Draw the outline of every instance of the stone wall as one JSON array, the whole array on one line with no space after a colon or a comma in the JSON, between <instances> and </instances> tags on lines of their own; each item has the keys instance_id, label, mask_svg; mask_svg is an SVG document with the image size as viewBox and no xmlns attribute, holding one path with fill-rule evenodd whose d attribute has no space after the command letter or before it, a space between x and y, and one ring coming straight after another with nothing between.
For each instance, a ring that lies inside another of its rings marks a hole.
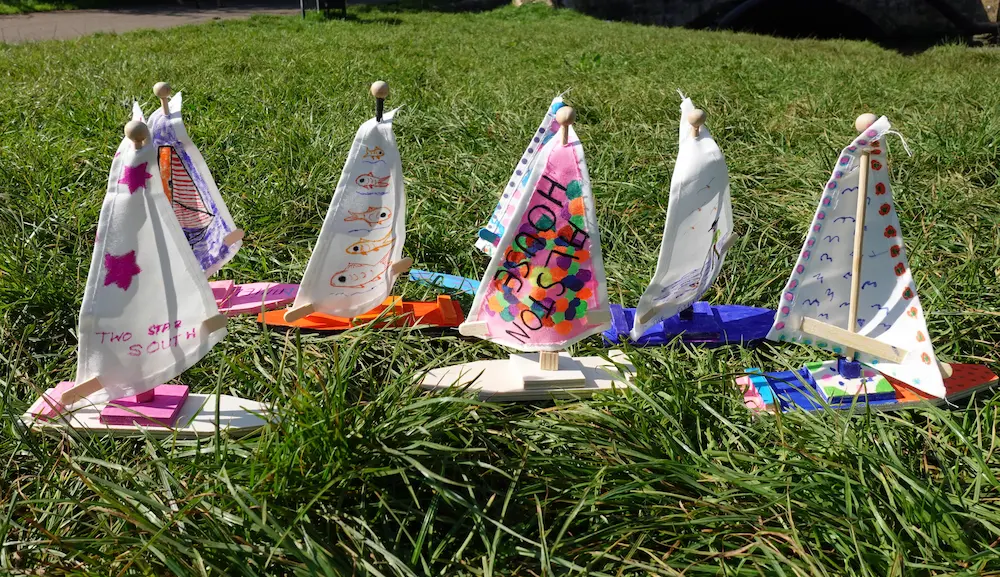
<instances>
[{"instance_id":1,"label":"stone wall","mask_svg":"<svg viewBox=\"0 0 1000 577\"><path fill-rule=\"evenodd\" d=\"M961 33L966 22L982 24L997 21L997 4L1000 0L836 0L839 4L852 9L864 16L887 37L930 36ZM744 0L561 0L563 6L600 18L670 26L711 26L744 3ZM777 0L760 0L747 3L745 14L749 14ZM814 0L795 3L795 9L807 13ZM808 26L809 22L804 16L801 24ZM845 22L846 27L852 22Z\"/></svg>"}]
</instances>

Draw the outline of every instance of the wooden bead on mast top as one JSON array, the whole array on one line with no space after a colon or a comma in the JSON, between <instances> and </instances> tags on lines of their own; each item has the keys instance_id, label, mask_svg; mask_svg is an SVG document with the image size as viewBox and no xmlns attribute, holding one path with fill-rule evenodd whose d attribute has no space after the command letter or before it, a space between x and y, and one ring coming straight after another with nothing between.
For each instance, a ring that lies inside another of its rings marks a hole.
<instances>
[{"instance_id":1,"label":"wooden bead on mast top","mask_svg":"<svg viewBox=\"0 0 1000 577\"><path fill-rule=\"evenodd\" d=\"M701 126L704 125L707 119L707 115L702 109L694 109L688 114L687 119L692 128L691 133L692 137L697 138Z\"/></svg>"},{"instance_id":2,"label":"wooden bead on mast top","mask_svg":"<svg viewBox=\"0 0 1000 577\"><path fill-rule=\"evenodd\" d=\"M575 123L576 119L575 110L571 107L567 106L563 106L556 112L556 121L560 124L561 128L560 132L561 136L561 143L565 146L568 142L568 132L569 126Z\"/></svg>"},{"instance_id":3,"label":"wooden bead on mast top","mask_svg":"<svg viewBox=\"0 0 1000 577\"><path fill-rule=\"evenodd\" d=\"M168 101L172 92L171 86L165 82L156 82L153 87L153 93L160 101L164 115L169 115L169 110Z\"/></svg>"},{"instance_id":4,"label":"wooden bead on mast top","mask_svg":"<svg viewBox=\"0 0 1000 577\"><path fill-rule=\"evenodd\" d=\"M141 148L145 142L149 140L150 136L150 133L147 125L140 121L130 121L125 125L124 134L128 139L132 141L137 149Z\"/></svg>"},{"instance_id":5,"label":"wooden bead on mast top","mask_svg":"<svg viewBox=\"0 0 1000 577\"><path fill-rule=\"evenodd\" d=\"M389 96L389 86L387 82L383 81L376 81L371 86L370 91L372 95L376 100L376 121L381 122L383 116L384 104L384 100Z\"/></svg>"}]
</instances>

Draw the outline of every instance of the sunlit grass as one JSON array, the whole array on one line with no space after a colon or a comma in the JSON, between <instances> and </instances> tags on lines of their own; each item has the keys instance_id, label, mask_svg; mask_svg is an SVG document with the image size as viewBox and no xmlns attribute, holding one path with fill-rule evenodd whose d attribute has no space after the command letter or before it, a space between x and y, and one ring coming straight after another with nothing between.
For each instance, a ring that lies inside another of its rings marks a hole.
<instances>
[{"instance_id":1,"label":"sunlit grass","mask_svg":"<svg viewBox=\"0 0 1000 577\"><path fill-rule=\"evenodd\" d=\"M998 162L1000 54L947 46L908 58L866 43L798 41L627 25L534 7L466 15L353 10L348 22L272 18L0 48L0 246L0 382L3 386L0 493L0 567L8 573L42 569L45 575L513 575L978 574L1000 571L999 398L985 399L963 412L920 410L892 415L800 414L755 418L742 407L730 378L745 367L784 368L817 357L814 351L788 346L702 350L678 346L629 352L638 368L636 392L556 405L514 406L422 393L410 383L420 370L508 353L492 344L412 331L356 331L339 337L266 332L248 317L230 321L230 336L182 380L199 391L222 389L274 403L282 422L253 440L195 442L27 437L15 421L40 390L74 374L76 320L110 161L135 97L152 110L151 84L163 79L184 92L186 124L210 164L236 220L249 233L241 253L218 276L239 281L299 281L356 129L373 112L367 86L377 78L391 82L390 106L405 105L395 123L408 191L407 253L419 268L478 278L487 262L473 247L475 236L553 95L569 88L595 192L611 301L633 306L654 268L676 146L680 88L710 114L708 124L728 159L739 235L709 301L772 307L797 253L823 183L860 112L885 113L915 151L911 158L890 138L893 184L907 248L938 353L948 361L985 362L997 370L1000 249ZM401 281L396 291L410 298L433 298L428 289ZM596 352L596 338L575 349Z\"/></svg>"}]
</instances>

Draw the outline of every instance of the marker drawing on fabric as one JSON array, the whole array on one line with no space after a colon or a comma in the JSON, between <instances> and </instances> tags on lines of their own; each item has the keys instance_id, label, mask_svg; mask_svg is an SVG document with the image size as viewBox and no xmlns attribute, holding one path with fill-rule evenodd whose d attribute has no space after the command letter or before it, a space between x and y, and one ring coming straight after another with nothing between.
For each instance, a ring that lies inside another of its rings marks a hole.
<instances>
[{"instance_id":1,"label":"marker drawing on fabric","mask_svg":"<svg viewBox=\"0 0 1000 577\"><path fill-rule=\"evenodd\" d=\"M219 313L214 295L163 190L161 180L146 170L156 164L155 144L139 110L134 110L134 119L125 126L125 135L112 162L79 317L79 338L76 379L47 390L22 417L22 422L34 429L69 427L89 434L124 435L146 431L155 436L199 437L214 434L222 427L233 433L251 433L266 422L250 412L264 413L264 405L226 395L193 395L185 385L162 385L198 362L226 335L226 317ZM215 405L223 408L222 421L215 423ZM182 410L190 417L185 423L176 421Z\"/></svg>"},{"instance_id":2,"label":"marker drawing on fabric","mask_svg":"<svg viewBox=\"0 0 1000 577\"><path fill-rule=\"evenodd\" d=\"M766 389L776 393L775 410L788 410L795 407L813 409L824 404L842 408L863 407L893 408L919 402L933 402L997 380L993 374L974 365L960 365L962 376L951 366L936 359L900 233L900 223L893 204L886 157L879 141L891 131L887 118L866 114L858 118L855 125L860 134L842 151L832 176L824 188L806 243L826 227L834 227L845 242L828 245L830 259L809 259L809 250L803 250L779 298L782 305L767 336L770 340L795 342L834 353L838 358L820 363L810 363L798 371L743 377L739 382L745 391ZM886 387L852 399L868 378L885 379ZM809 388L815 398L789 392L787 384L793 380ZM834 290L847 301L828 299L815 306L816 295ZM868 210L872 189L879 198L877 209ZM839 202L827 202L831 195L840 193ZM870 311L863 318L860 311Z\"/></svg>"},{"instance_id":3,"label":"marker drawing on fabric","mask_svg":"<svg viewBox=\"0 0 1000 577\"><path fill-rule=\"evenodd\" d=\"M632 370L623 355L617 350L610 355L620 367L598 357L573 357L563 351L569 346L610 326L610 316L595 205L582 145L572 126L576 113L569 107L561 105L555 115L561 135L548 140L532 158L531 176L516 202L477 290L468 318L459 328L462 335L488 340L531 355L511 355L509 359L477 362L434 369L424 377L420 386L433 390L446 390L453 386L471 386L484 399L519 401L588 395L600 390L626 387Z\"/></svg>"}]
</instances>

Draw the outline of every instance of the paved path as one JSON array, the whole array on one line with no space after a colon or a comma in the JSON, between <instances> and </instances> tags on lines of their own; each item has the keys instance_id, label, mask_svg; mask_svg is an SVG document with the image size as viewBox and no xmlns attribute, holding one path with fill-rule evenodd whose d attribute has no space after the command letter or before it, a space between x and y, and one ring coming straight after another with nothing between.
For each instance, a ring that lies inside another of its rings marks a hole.
<instances>
[{"instance_id":1,"label":"paved path","mask_svg":"<svg viewBox=\"0 0 1000 577\"><path fill-rule=\"evenodd\" d=\"M254 14L286 15L299 13L299 0L277 0L248 3L242 2L234 6L216 7L214 0L202 0L200 9L195 8L192 1L189 5L148 6L107 10L80 10L47 12L8 16L0 16L0 42L15 43L55 39L69 39L100 32L124 32L137 29L165 28L214 20L247 18Z\"/></svg>"}]
</instances>

